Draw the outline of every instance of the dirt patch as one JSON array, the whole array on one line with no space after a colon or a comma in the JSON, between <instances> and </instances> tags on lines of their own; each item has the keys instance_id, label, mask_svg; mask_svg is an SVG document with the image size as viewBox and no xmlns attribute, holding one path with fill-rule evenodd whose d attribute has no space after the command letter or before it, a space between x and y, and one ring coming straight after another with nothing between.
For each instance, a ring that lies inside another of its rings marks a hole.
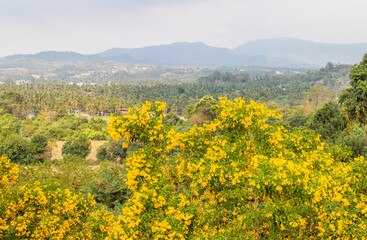
<instances>
[{"instance_id":1,"label":"dirt patch","mask_svg":"<svg viewBox=\"0 0 367 240\"><path fill-rule=\"evenodd\" d=\"M87 161L91 161L92 162L97 161L97 151L100 146L107 142L108 141L91 141L91 149L90 153L86 158Z\"/></svg>"},{"instance_id":2,"label":"dirt patch","mask_svg":"<svg viewBox=\"0 0 367 240\"><path fill-rule=\"evenodd\" d=\"M62 159L62 148L65 142L66 141L57 141L53 147L52 146L52 151L51 160L58 159Z\"/></svg>"},{"instance_id":3,"label":"dirt patch","mask_svg":"<svg viewBox=\"0 0 367 240\"><path fill-rule=\"evenodd\" d=\"M108 141L91 141L91 150L90 154L86 157L86 160L89 161L93 162L97 160L97 152L98 148L106 142ZM67 141L57 141L52 147L52 151L51 160L58 159L62 159L62 148L64 144Z\"/></svg>"}]
</instances>

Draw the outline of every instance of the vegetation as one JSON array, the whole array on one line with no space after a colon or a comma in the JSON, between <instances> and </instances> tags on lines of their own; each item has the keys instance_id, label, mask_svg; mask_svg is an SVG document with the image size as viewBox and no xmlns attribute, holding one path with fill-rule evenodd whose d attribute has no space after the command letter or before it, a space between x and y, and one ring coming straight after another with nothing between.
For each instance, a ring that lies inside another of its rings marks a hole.
<instances>
[{"instance_id":1,"label":"vegetation","mask_svg":"<svg viewBox=\"0 0 367 240\"><path fill-rule=\"evenodd\" d=\"M100 239L104 234L106 230L105 226L109 221L113 221L113 215L103 210L96 210L96 203L91 195L85 196L73 192L67 189L58 188L57 185L34 182L30 182L18 187L14 185L18 177L19 168L15 164L11 164L9 160L5 155L0 158L0 219L1 223L0 236L3 239L26 239L65 238L87 238Z\"/></svg>"},{"instance_id":2,"label":"vegetation","mask_svg":"<svg viewBox=\"0 0 367 240\"><path fill-rule=\"evenodd\" d=\"M13 134L6 137L0 137L1 142L0 145L0 152L12 158L14 162L26 164L40 162L44 161L46 158L47 140L44 136L40 135L36 135L32 137L30 141L24 138L17 134Z\"/></svg>"},{"instance_id":3,"label":"vegetation","mask_svg":"<svg viewBox=\"0 0 367 240\"><path fill-rule=\"evenodd\" d=\"M341 135L342 131L347 127L347 120L345 116L339 109L339 106L334 102L328 102L320 109L315 113L310 121L309 125L310 129L311 129L320 134L322 139L327 140L334 140Z\"/></svg>"},{"instance_id":4,"label":"vegetation","mask_svg":"<svg viewBox=\"0 0 367 240\"><path fill-rule=\"evenodd\" d=\"M122 146L124 141L122 140L118 141L111 141L107 142L98 149L97 156L98 160L101 161L105 160L122 162L126 158L127 154L127 148L123 148Z\"/></svg>"},{"instance_id":5,"label":"vegetation","mask_svg":"<svg viewBox=\"0 0 367 240\"><path fill-rule=\"evenodd\" d=\"M90 142L86 136L80 136L80 137L72 141L68 141L63 145L62 152L63 155L68 154L78 156L84 158L90 153Z\"/></svg>"},{"instance_id":6,"label":"vegetation","mask_svg":"<svg viewBox=\"0 0 367 240\"><path fill-rule=\"evenodd\" d=\"M324 143L320 142L320 136L302 133L290 133L281 126L267 123L269 118L280 118L279 114L252 101L247 105L241 98L234 101L222 99L218 106L218 118L202 127L195 127L183 134L162 125L163 112L165 105L161 103L143 105L140 110L136 109L121 119L113 118L109 127L110 134L117 141L124 135L128 142L141 141L146 143L146 147L127 159L128 174L126 182L133 194L123 210L125 217L120 218L125 235L152 238L212 239L245 237L252 239L273 238L282 239L287 237L298 238L343 238L365 236L364 227L366 223L365 208L365 191L360 185L366 162L363 157L355 159L348 165L334 160L332 154L324 151Z\"/></svg>"},{"instance_id":7,"label":"vegetation","mask_svg":"<svg viewBox=\"0 0 367 240\"><path fill-rule=\"evenodd\" d=\"M360 64L354 66L350 72L351 88L347 89L349 66L328 64L322 69L299 74L251 75L244 73L214 72L193 82L176 84L118 85L111 86L69 85L58 83L37 83L14 85L5 82L0 88L0 137L0 239L134 239L138 238L155 239L283 239L287 238L308 239L335 239L364 238L367 224L366 166L367 144L367 126L364 121L363 83L365 79L366 55ZM50 150L56 141L66 141L62 148L63 157L51 160ZM103 141L96 154L98 162L87 158L93 140ZM338 102L337 96L343 92Z\"/></svg>"},{"instance_id":8,"label":"vegetation","mask_svg":"<svg viewBox=\"0 0 367 240\"><path fill-rule=\"evenodd\" d=\"M353 67L350 72L351 88L346 89L340 96L340 103L344 106L346 111L352 120L354 119L362 123L366 123L367 101L367 54L366 54L360 64Z\"/></svg>"},{"instance_id":9,"label":"vegetation","mask_svg":"<svg viewBox=\"0 0 367 240\"><path fill-rule=\"evenodd\" d=\"M202 97L209 95L216 99L224 96L230 99L241 97L247 100L251 99L281 106L287 105L292 106L299 105L302 100L306 99L306 94L314 87L325 87L327 92L320 94L326 98L331 98L339 93L348 86L348 75L350 66L329 64L325 68L304 73L288 74L266 74L250 76L245 73L221 73L215 72L194 82L188 82L176 84L169 83L151 84L119 84L98 86L88 85L79 86L62 83L37 83L16 85L9 83L0 85L0 91L6 92L10 90L19 93L24 99L22 105L23 112L20 117L24 118L32 114L37 116L41 112L54 112L75 113L81 115L99 116L114 113L119 113L120 109L142 104L146 101L156 102L164 100L167 104L167 112L174 112L179 115L187 115L187 105L196 104ZM314 95L308 99L317 100ZM313 106L321 102L312 102Z\"/></svg>"},{"instance_id":10,"label":"vegetation","mask_svg":"<svg viewBox=\"0 0 367 240\"><path fill-rule=\"evenodd\" d=\"M95 200L103 202L109 207L124 204L120 215L115 219L111 213L97 206L91 198L62 189L55 185L36 182L20 186L14 185L17 178L18 166L10 164L5 155L1 159L1 220L3 224L0 234L5 239L26 237L31 238L63 237L76 238L148 238L209 239L246 237L251 239L272 238L362 238L365 234L365 228L367 220L365 182L366 161L362 156L346 163L336 160L332 154L324 151L325 145L316 134L306 132L290 133L273 120L282 117L274 111L254 102L247 103L240 98L233 101L222 98L217 106L217 118L201 127L194 127L184 133L176 133L170 126L162 124L165 103L152 104L148 102L140 109L136 108L121 118L112 118L108 129L113 139L119 141L122 136L129 142L140 141L146 145L127 159L127 188L118 186L120 177L108 178L109 174L90 186L103 185L104 192L92 190L97 196ZM109 186L118 191L121 195L109 190ZM15 217L21 212L25 217Z\"/></svg>"}]
</instances>

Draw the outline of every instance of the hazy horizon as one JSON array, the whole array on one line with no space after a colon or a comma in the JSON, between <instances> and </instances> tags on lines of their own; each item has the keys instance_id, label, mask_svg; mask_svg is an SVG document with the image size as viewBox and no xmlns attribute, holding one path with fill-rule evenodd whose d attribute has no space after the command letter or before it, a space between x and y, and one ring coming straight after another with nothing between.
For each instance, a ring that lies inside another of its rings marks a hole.
<instances>
[{"instance_id":1,"label":"hazy horizon","mask_svg":"<svg viewBox=\"0 0 367 240\"><path fill-rule=\"evenodd\" d=\"M344 1L340 0L280 0L276 1L266 0L259 1L241 0L161 0L154 1L144 0L129 1L125 0L73 0L58 1L36 0L1 0L0 5L0 29L2 33L0 39L0 57L16 54L32 54L44 51L71 51L86 54L98 53L111 48L134 48L182 42L202 42L210 46L221 47L232 49L246 42L253 40L275 38L296 38L325 43L347 44L367 42L367 32L363 30L367 21L367 15L363 13L367 6L367 1L359 0Z\"/></svg>"}]
</instances>

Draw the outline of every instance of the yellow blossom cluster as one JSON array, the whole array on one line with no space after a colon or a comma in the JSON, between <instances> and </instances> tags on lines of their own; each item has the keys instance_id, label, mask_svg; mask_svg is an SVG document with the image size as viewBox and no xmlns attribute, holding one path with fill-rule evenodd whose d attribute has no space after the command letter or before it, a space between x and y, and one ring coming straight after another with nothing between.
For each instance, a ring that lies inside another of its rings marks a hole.
<instances>
[{"instance_id":1,"label":"yellow blossom cluster","mask_svg":"<svg viewBox=\"0 0 367 240\"><path fill-rule=\"evenodd\" d=\"M163 111L165 110L166 104L161 102L157 102L153 105L151 102L146 102L140 109L137 107L129 108L129 114L125 115L120 119L117 117L112 117L108 128L108 132L114 140L119 141L123 135L128 142L133 141L140 139L144 141L151 141L159 139L163 139L163 135L161 134L162 126L163 128L162 121ZM123 146L127 148L127 145Z\"/></svg>"},{"instance_id":2,"label":"yellow blossom cluster","mask_svg":"<svg viewBox=\"0 0 367 240\"><path fill-rule=\"evenodd\" d=\"M15 164L11 164L9 159L4 155L3 154L0 158L0 189L4 189L8 184L14 184L16 181L18 177L19 168Z\"/></svg>"},{"instance_id":3,"label":"yellow blossom cluster","mask_svg":"<svg viewBox=\"0 0 367 240\"><path fill-rule=\"evenodd\" d=\"M108 236L113 232L114 216L105 210L96 210L96 203L91 196L84 197L83 195L73 193L67 189L63 190L52 185L45 185L38 182L31 183L21 186L13 186L18 176L18 168L16 164L12 164L6 156L1 156L0 161L0 239L101 239Z\"/></svg>"}]
</instances>

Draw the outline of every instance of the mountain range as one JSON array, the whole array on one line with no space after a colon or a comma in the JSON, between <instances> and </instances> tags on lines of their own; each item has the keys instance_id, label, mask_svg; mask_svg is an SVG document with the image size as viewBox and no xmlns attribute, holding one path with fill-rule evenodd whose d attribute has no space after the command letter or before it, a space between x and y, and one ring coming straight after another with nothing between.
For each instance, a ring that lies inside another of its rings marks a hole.
<instances>
[{"instance_id":1,"label":"mountain range","mask_svg":"<svg viewBox=\"0 0 367 240\"><path fill-rule=\"evenodd\" d=\"M232 49L209 46L201 42L180 42L176 43L138 48L113 48L100 53L92 54L82 54L74 52L58 52L54 51L42 52L35 54L23 54L7 56L2 60L12 60L29 58L49 62L75 63L88 61L95 59L114 61L132 64L171 65L210 65L233 66L257 66L280 67L292 67L315 68L323 66L328 62L347 64L354 64L359 62L367 51L367 43L351 44L336 44L318 43L307 40L292 38L275 38L250 41Z\"/></svg>"}]
</instances>

